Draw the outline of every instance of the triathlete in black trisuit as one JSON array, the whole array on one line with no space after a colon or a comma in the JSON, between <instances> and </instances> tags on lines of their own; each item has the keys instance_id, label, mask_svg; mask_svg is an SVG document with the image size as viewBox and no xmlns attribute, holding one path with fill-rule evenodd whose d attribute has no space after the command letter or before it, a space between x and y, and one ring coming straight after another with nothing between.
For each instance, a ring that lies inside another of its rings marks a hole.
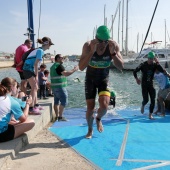
<instances>
[{"instance_id":1,"label":"triathlete in black trisuit","mask_svg":"<svg viewBox=\"0 0 170 170\"><path fill-rule=\"evenodd\" d=\"M148 103L149 99L149 95L151 101L149 109L149 119L153 119L153 118L152 114L155 106L155 102L156 92L154 87L153 84L154 72L155 74L156 69L160 71L160 72L164 72L163 68L162 68L157 59L155 56L155 53L151 52L149 52L148 55L148 60L140 64L133 72L133 74L136 80L137 84L141 84L143 100L142 102L141 111L142 115L144 112L144 106ZM137 72L138 72L140 71L142 72L142 76L141 81L137 76Z\"/></svg>"}]
</instances>

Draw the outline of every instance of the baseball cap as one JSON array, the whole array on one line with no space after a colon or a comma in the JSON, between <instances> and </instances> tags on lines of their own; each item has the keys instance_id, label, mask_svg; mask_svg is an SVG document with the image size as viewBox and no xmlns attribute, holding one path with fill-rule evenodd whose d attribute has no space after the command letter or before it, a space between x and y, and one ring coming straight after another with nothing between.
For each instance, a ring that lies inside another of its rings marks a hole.
<instances>
[{"instance_id":1,"label":"baseball cap","mask_svg":"<svg viewBox=\"0 0 170 170\"><path fill-rule=\"evenodd\" d=\"M104 25L103 25L99 27L98 28L96 33L96 37L101 40L106 40L110 39L110 32L108 28Z\"/></svg>"},{"instance_id":2,"label":"baseball cap","mask_svg":"<svg viewBox=\"0 0 170 170\"><path fill-rule=\"evenodd\" d=\"M54 45L49 37L43 37L42 40L44 43L47 43L48 41L49 45Z\"/></svg>"},{"instance_id":3,"label":"baseball cap","mask_svg":"<svg viewBox=\"0 0 170 170\"><path fill-rule=\"evenodd\" d=\"M151 52L148 53L148 58L153 59L155 57L155 53L151 51Z\"/></svg>"}]
</instances>

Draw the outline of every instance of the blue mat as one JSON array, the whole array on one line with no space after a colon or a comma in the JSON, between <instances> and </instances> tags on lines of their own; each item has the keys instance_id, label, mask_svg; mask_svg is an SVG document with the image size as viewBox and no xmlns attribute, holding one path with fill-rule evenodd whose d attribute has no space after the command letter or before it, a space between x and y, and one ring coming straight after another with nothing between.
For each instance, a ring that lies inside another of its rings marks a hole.
<instances>
[{"instance_id":1,"label":"blue mat","mask_svg":"<svg viewBox=\"0 0 170 170\"><path fill-rule=\"evenodd\" d=\"M116 110L116 114L113 110L108 111L107 115L103 117L102 121L104 128L104 132L100 133L97 131L95 121L94 124L94 130L92 139L85 139L85 135L87 132L87 126L86 122L85 115L86 110L82 108L80 109L75 108L71 109L65 110L65 117L70 120L67 122L55 122L49 129L51 132L70 145L77 152L95 165L97 169L112 170L119 170L142 169L140 168L150 169L154 168L155 169L170 170L170 135L169 131L170 127L170 116L168 112L165 118L155 116L155 120L149 120L147 114L141 114L139 108L129 108L118 110Z\"/></svg>"}]
</instances>

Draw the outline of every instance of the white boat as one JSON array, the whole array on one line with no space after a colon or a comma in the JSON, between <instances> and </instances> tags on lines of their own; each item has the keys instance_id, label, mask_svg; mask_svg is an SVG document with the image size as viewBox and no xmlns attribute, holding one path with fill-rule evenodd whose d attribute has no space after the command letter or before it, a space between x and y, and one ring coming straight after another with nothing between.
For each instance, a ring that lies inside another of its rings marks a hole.
<instances>
[{"instance_id":1,"label":"white boat","mask_svg":"<svg viewBox=\"0 0 170 170\"><path fill-rule=\"evenodd\" d=\"M124 59L124 70L133 70L141 64L143 62L148 60L147 56L150 51L153 51L155 53L157 58L158 58L159 62L160 63L162 67L166 69L166 68L170 67L170 66L168 66L170 62L170 49L165 48L163 49L147 48L148 49L143 49L140 54L139 56L139 53L134 55L133 59Z\"/></svg>"}]
</instances>

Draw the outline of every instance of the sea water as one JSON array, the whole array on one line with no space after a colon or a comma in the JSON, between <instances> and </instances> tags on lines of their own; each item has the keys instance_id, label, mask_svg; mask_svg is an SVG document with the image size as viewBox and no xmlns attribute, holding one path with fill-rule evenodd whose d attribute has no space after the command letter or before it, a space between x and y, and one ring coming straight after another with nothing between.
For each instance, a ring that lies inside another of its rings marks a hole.
<instances>
[{"instance_id":1,"label":"sea water","mask_svg":"<svg viewBox=\"0 0 170 170\"><path fill-rule=\"evenodd\" d=\"M110 69L110 74L109 88L115 92L116 94L116 109L130 108L134 108L134 106L140 108L142 100L141 87L140 85L137 85L136 81L133 76L133 72L131 71L124 71L122 72L116 69ZM68 96L69 103L67 107L68 108L75 108L86 107L85 96L84 87L85 71L78 71L73 74L67 77L68 81L68 87L67 87L69 98ZM6 68L4 69L0 69L0 80L1 80L6 77L11 77L15 78L18 82L20 82L20 78L18 72L14 69L16 68ZM72 62L68 61L70 62L64 63L64 65L66 70L72 70L74 66L78 64L77 62ZM50 66L54 63L48 63L50 64L45 64L47 65L47 69L50 70ZM98 97L96 97L96 107L98 104Z\"/></svg>"}]
</instances>

